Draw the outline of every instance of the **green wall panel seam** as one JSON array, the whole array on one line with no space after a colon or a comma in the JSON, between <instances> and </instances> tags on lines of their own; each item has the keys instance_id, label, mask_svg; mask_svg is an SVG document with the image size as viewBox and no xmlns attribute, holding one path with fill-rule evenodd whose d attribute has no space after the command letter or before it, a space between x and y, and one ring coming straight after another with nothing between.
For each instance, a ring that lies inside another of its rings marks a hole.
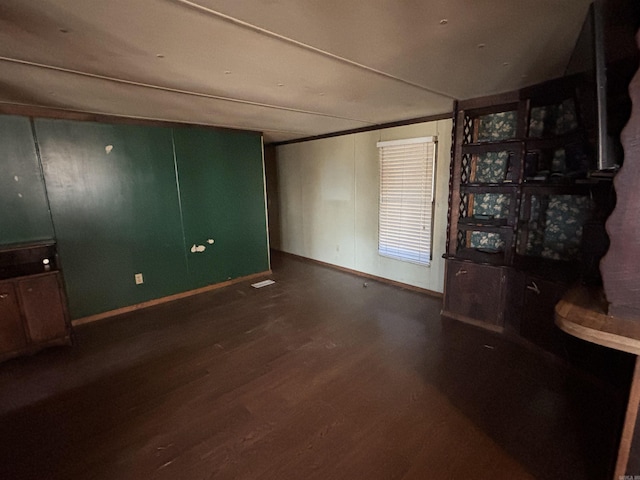
<instances>
[{"instance_id":1,"label":"green wall panel seam","mask_svg":"<svg viewBox=\"0 0 640 480\"><path fill-rule=\"evenodd\" d=\"M176 185L179 211L180 217L181 230L183 242L183 256L186 268L187 274L190 275L190 272L188 259L186 237L184 221L182 201L177 160L176 151L176 147L174 134L174 130L172 127L171 132L172 151Z\"/></svg>"},{"instance_id":2,"label":"green wall panel seam","mask_svg":"<svg viewBox=\"0 0 640 480\"><path fill-rule=\"evenodd\" d=\"M268 205L267 191L266 172L265 160L264 149L264 137L261 135L260 139L261 143L262 174L262 178L264 197L264 212L265 216L266 236L268 267L271 271L271 262L270 243L269 228Z\"/></svg>"},{"instance_id":3,"label":"green wall panel seam","mask_svg":"<svg viewBox=\"0 0 640 480\"><path fill-rule=\"evenodd\" d=\"M35 127L35 123L33 118L29 116L29 122L33 139L36 154L40 176L44 189L45 196L47 208L53 234L54 239L57 239L56 228L53 219L51 207L48 190L43 168L40 147Z\"/></svg>"}]
</instances>

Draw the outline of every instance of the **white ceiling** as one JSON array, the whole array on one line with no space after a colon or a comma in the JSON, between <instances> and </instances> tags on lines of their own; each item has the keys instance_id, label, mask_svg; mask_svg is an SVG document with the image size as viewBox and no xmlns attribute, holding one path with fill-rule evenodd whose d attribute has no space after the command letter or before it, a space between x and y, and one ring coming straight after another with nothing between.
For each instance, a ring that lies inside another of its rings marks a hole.
<instances>
[{"instance_id":1,"label":"white ceiling","mask_svg":"<svg viewBox=\"0 0 640 480\"><path fill-rule=\"evenodd\" d=\"M512 90L562 75L588 8L589 0L262 0L1 0L0 5L0 102L51 107L77 111L221 126L262 131L267 142L288 140L450 112L453 99L464 99Z\"/></svg>"}]
</instances>

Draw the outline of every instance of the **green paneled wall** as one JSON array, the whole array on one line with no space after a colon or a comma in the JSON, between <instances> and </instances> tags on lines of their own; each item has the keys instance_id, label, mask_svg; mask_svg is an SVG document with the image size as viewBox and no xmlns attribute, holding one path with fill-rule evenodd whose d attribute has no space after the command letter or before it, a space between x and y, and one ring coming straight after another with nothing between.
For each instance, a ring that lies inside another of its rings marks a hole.
<instances>
[{"instance_id":1,"label":"green paneled wall","mask_svg":"<svg viewBox=\"0 0 640 480\"><path fill-rule=\"evenodd\" d=\"M29 119L24 117L10 116L0 116L0 164L2 171L0 178L0 244L18 243L52 239L54 235L43 181L36 151Z\"/></svg>"},{"instance_id":2,"label":"green paneled wall","mask_svg":"<svg viewBox=\"0 0 640 480\"><path fill-rule=\"evenodd\" d=\"M74 317L80 317L129 305L178 292L188 285L174 167L171 129L125 125L115 125L53 120L35 120L36 130L63 271L66 282L71 312ZM134 273L143 273L143 285L135 285Z\"/></svg>"},{"instance_id":3,"label":"green paneled wall","mask_svg":"<svg viewBox=\"0 0 640 480\"><path fill-rule=\"evenodd\" d=\"M264 182L260 137L253 133L208 131L197 129L174 130L174 135L186 242L189 249L200 246L206 249L202 252L188 252L188 268L196 287L268 269L265 207L264 202L256 202L258 198L264 198ZM213 245L207 242L213 240Z\"/></svg>"},{"instance_id":4,"label":"green paneled wall","mask_svg":"<svg viewBox=\"0 0 640 480\"><path fill-rule=\"evenodd\" d=\"M226 132L195 128L172 128L41 119L35 119L35 128L58 248L67 290L72 318L80 318L269 269L263 182L261 139L257 133ZM49 219L46 199L43 192L43 205L31 205L27 210L36 217L44 212ZM18 142L24 151L29 144L34 148L28 119L16 118L27 126L29 137ZM136 286L134 279L136 273L143 273L144 283ZM205 251L192 253L191 248L194 244L206 246ZM4 135L7 117L1 117L0 130ZM34 153L36 172L40 168Z\"/></svg>"}]
</instances>

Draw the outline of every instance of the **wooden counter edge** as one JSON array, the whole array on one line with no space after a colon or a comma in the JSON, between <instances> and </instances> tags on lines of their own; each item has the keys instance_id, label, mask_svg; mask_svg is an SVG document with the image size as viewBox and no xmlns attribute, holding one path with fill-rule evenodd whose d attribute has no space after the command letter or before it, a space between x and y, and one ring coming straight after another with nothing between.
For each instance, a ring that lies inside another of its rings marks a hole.
<instances>
[{"instance_id":1,"label":"wooden counter edge","mask_svg":"<svg viewBox=\"0 0 640 480\"><path fill-rule=\"evenodd\" d=\"M601 291L584 287L575 287L569 291L555 307L555 322L558 327L569 334L590 342L640 356L640 321L637 325L631 324L632 321L609 316L606 312L606 305L600 297ZM621 333L634 330L632 336ZM601 325L595 329L594 324Z\"/></svg>"}]
</instances>

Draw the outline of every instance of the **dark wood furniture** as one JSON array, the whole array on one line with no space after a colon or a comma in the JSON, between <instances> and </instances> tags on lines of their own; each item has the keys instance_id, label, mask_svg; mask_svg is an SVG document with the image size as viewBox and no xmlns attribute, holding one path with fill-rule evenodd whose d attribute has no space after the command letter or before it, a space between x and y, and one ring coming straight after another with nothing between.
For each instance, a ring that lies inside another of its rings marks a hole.
<instances>
[{"instance_id":1,"label":"dark wood furniture","mask_svg":"<svg viewBox=\"0 0 640 480\"><path fill-rule=\"evenodd\" d=\"M47 346L71 344L70 326L61 274L58 267L55 244L51 243L7 246L0 248L0 361L26 353L32 353Z\"/></svg>"},{"instance_id":2,"label":"dark wood furniture","mask_svg":"<svg viewBox=\"0 0 640 480\"><path fill-rule=\"evenodd\" d=\"M640 429L638 425L638 411L640 404L640 243L640 197L637 191L640 175L640 70L638 70L629 85L628 90L632 105L630 117L620 137L624 151L624 163L614 181L617 203L606 224L610 240L610 248L600 264L605 292L588 291L583 288L571 291L556 307L556 323L567 333L587 341L636 355L636 359L613 479L636 477L640 472ZM636 44L640 48L640 30L636 35Z\"/></svg>"},{"instance_id":3,"label":"dark wood furniture","mask_svg":"<svg viewBox=\"0 0 640 480\"><path fill-rule=\"evenodd\" d=\"M455 113L454 148L450 180L450 196L443 315L497 331L511 331L551 351L559 351L562 336L553 323L553 308L565 290L579 277L597 277L597 262L606 249L606 238L603 234L612 182L589 176L593 158L590 153L589 134L584 126L580 109L584 89L578 77L566 77L515 92L458 102Z\"/></svg>"},{"instance_id":4,"label":"dark wood furniture","mask_svg":"<svg viewBox=\"0 0 640 480\"><path fill-rule=\"evenodd\" d=\"M640 329L640 317L634 319L615 317L608 312L608 304L601 288L576 287L570 290L556 306L556 324L565 332L586 341L636 355L636 360L616 462L614 479L625 478L625 475L637 476L640 466L640 435L636 432L638 408L640 404Z\"/></svg>"},{"instance_id":5,"label":"dark wood furniture","mask_svg":"<svg viewBox=\"0 0 640 480\"><path fill-rule=\"evenodd\" d=\"M631 116L621 135L621 140L624 150L624 163L614 182L617 199L616 207L607 221L607 228L611 241L611 247L603 260L601 269L607 298L610 303L609 313L621 317L640 319L640 270L639 266L640 252L640 196L637 189L640 184L640 69L632 79L628 89L632 104ZM640 31L635 38L640 49Z\"/></svg>"}]
</instances>

